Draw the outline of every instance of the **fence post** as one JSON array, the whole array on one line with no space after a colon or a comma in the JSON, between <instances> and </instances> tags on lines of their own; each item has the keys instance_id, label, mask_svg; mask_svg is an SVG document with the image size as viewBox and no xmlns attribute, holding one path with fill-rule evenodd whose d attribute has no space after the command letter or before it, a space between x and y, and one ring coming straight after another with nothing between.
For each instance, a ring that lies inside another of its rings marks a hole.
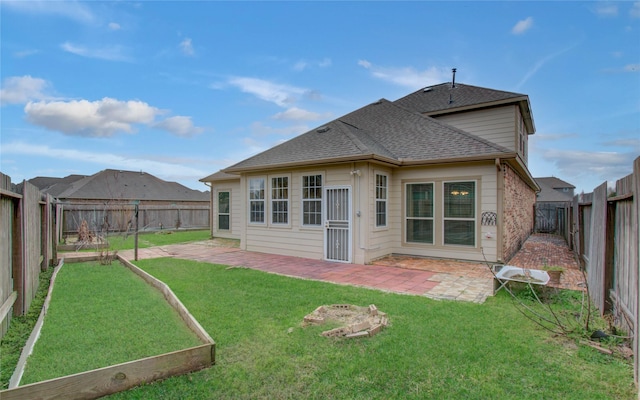
<instances>
[{"instance_id":1,"label":"fence post","mask_svg":"<svg viewBox=\"0 0 640 400\"><path fill-rule=\"evenodd\" d=\"M12 238L13 238L12 249L12 264L14 284L14 290L17 291L18 296L14 304L14 315L20 316L24 314L25 277L24 258L24 218L23 214L24 200L24 195L16 203L14 211L14 220ZM23 185L23 195L24 193L24 183Z\"/></svg>"},{"instance_id":2,"label":"fence post","mask_svg":"<svg viewBox=\"0 0 640 400\"><path fill-rule=\"evenodd\" d=\"M638 157L634 160L633 173L633 180L632 184L633 196L633 202L632 217L636 223L632 223L633 233L637 242L635 247L636 256L635 260L640 262L640 230L638 226L640 223L640 157ZM636 266L639 270L636 276L636 281L634 287L636 291L636 309L634 321L634 338L633 342L634 362L634 377L637 386L638 383L639 367L640 363L639 344L640 310L640 294L640 279L637 278L640 276L640 265Z\"/></svg>"}]
</instances>

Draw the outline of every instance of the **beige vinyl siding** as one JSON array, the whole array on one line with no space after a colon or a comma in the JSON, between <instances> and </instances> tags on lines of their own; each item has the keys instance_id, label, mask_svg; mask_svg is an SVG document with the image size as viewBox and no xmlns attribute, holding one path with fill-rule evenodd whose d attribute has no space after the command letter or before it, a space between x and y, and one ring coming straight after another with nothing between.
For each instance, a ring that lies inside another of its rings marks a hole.
<instances>
[{"instance_id":1,"label":"beige vinyl siding","mask_svg":"<svg viewBox=\"0 0 640 400\"><path fill-rule=\"evenodd\" d=\"M365 263L392 253L394 248L399 244L397 232L397 201L394 201L395 194L392 184L394 177L393 170L371 164L368 168L368 175L370 179L366 188L366 205L370 211L366 216L366 223L363 234L368 232L368 239L363 246L366 251ZM382 174L387 176L387 225L384 227L376 227L376 174ZM364 187L362 194L365 194Z\"/></svg>"},{"instance_id":2,"label":"beige vinyl siding","mask_svg":"<svg viewBox=\"0 0 640 400\"><path fill-rule=\"evenodd\" d=\"M393 181L392 198L393 220L398 222L393 225L391 235L394 239L395 247L392 253L420 256L435 257L483 261L482 248L488 261L496 261L497 237L498 226L482 226L482 212L497 212L496 190L497 186L496 179L497 175L495 166L493 162L488 162L442 167L436 167L401 169L395 171ZM442 199L443 181L476 181L476 243L475 247L443 245ZM404 232L404 197L405 183L417 183L420 182L433 182L435 191L434 220L434 245L407 243L403 242ZM491 233L491 238L487 238L487 233Z\"/></svg>"},{"instance_id":3,"label":"beige vinyl siding","mask_svg":"<svg viewBox=\"0 0 640 400\"><path fill-rule=\"evenodd\" d=\"M434 117L441 121L478 136L514 151L518 151L518 131L517 118L520 118L518 109L515 105L506 106L448 115Z\"/></svg>"},{"instance_id":4,"label":"beige vinyl siding","mask_svg":"<svg viewBox=\"0 0 640 400\"><path fill-rule=\"evenodd\" d=\"M399 168L394 169L378 165L365 163L354 163L337 166L281 172L264 171L261 175L268 180L273 176L280 176L286 173L291 177L290 190L290 224L286 226L274 226L268 223L261 225L247 223L247 208L246 189L239 201L244 218L243 248L252 251L320 259L324 258L324 226L309 227L301 225L301 197L302 175L323 175L323 189L329 186L346 186L351 188L352 208L352 263L366 263L392 253L410 255L483 261L482 248L488 261L495 261L497 252L498 226L482 226L482 212L497 212L497 171L494 162L465 163L446 166ZM461 246L446 246L442 244L442 183L448 181L460 181L471 180L476 182L477 203L476 212L476 243L475 247ZM436 216L435 227L436 243L429 245L403 243L404 229L404 186L405 182L434 182L436 186ZM375 227L375 179L376 173L386 174L388 178L387 227ZM265 213L269 214L269 198L267 198ZM242 185L252 176L244 176ZM359 175L351 172L360 171Z\"/></svg>"},{"instance_id":5,"label":"beige vinyl siding","mask_svg":"<svg viewBox=\"0 0 640 400\"><path fill-rule=\"evenodd\" d=\"M240 239L242 220L241 216L243 211L240 199L241 194L240 187L240 179L236 180L222 181L213 182L211 187L212 199L212 205L211 209L212 213L211 224L212 222L211 230L212 236L216 237L236 239ZM218 193L221 191L228 191L230 194L230 230L218 230Z\"/></svg>"},{"instance_id":6,"label":"beige vinyl siding","mask_svg":"<svg viewBox=\"0 0 640 400\"><path fill-rule=\"evenodd\" d=\"M285 226L271 224L268 219L264 225L247 224L243 248L252 251L303 257L314 259L324 259L324 232L323 225L317 226L302 226L302 175L323 175L323 190L328 186L350 186L353 199L353 189L356 177L350 173L354 168L353 163L339 166L320 168L308 168L289 171L266 171L259 175L247 175L243 180L243 184L252 177L265 177L267 183L266 190L267 194L266 199L265 214L268 218L271 211L270 196L270 178L278 176L290 176L289 190L290 194L289 203L290 212L289 217L290 223ZM247 214L247 199L243 199L243 212ZM356 222L352 214L352 230ZM352 250L356 246L352 242ZM354 205L353 210L357 209Z\"/></svg>"},{"instance_id":7,"label":"beige vinyl siding","mask_svg":"<svg viewBox=\"0 0 640 400\"><path fill-rule=\"evenodd\" d=\"M528 136L523 118L519 108L516 109L517 113L516 115L517 127L516 131L517 133L517 137L518 153L521 157L526 166L528 163L528 155L529 151L528 146Z\"/></svg>"}]
</instances>

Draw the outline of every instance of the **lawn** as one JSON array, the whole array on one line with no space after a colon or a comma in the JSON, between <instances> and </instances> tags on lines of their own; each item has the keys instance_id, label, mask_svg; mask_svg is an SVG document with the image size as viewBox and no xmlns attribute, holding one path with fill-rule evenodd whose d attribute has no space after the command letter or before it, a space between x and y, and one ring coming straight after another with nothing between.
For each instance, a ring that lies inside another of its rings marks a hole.
<instances>
[{"instance_id":1,"label":"lawn","mask_svg":"<svg viewBox=\"0 0 640 400\"><path fill-rule=\"evenodd\" d=\"M139 233L138 238L138 248L145 248L180 243L184 243L196 241L207 240L211 238L211 232L208 230L163 230L163 231ZM116 250L127 250L134 249L135 245L135 236L132 232L125 234L108 235L109 248L111 251ZM81 249L84 251L96 251L92 249Z\"/></svg>"},{"instance_id":2,"label":"lawn","mask_svg":"<svg viewBox=\"0 0 640 400\"><path fill-rule=\"evenodd\" d=\"M393 294L361 288L290 278L248 269L167 258L137 261L140 267L167 283L216 342L216 365L209 369L147 385L110 396L114 399L379 399L470 398L515 399L636 399L631 363L618 357L605 355L567 339L555 336L520 315L504 291L482 305L463 302L435 301L424 297ZM160 314L135 297L148 289L136 286L137 276L126 275L121 287L103 292L89 290L86 278L97 278L97 286L112 287L113 277L104 275L110 267L82 268L69 264L64 266L56 282L53 298L66 305L64 309L52 304L39 342L28 364L30 381L46 378L54 370L66 373L115 363L158 352L156 339L138 342L140 335L138 323L153 325L157 320L170 321L174 317ZM374 304L390 318L390 325L374 337L348 340L322 337L323 326L303 326L302 319L317 306L346 303L364 306ZM124 306L128 310L87 323L69 322L69 309L83 309L89 318ZM84 343L86 338L97 335L96 325L110 332L96 343ZM164 325L142 335L152 337L175 330ZM183 342L179 339L162 351L180 346ZM132 335L122 344L119 335ZM121 321L123 314L130 314L131 318Z\"/></svg>"},{"instance_id":3,"label":"lawn","mask_svg":"<svg viewBox=\"0 0 640 400\"><path fill-rule=\"evenodd\" d=\"M27 363L21 385L76 373L195 346L202 344L186 326L160 293L120 263L101 265L97 262L64 265L58 274L50 304L40 337Z\"/></svg>"},{"instance_id":4,"label":"lawn","mask_svg":"<svg viewBox=\"0 0 640 400\"><path fill-rule=\"evenodd\" d=\"M592 349L553 335L521 316L504 292L481 305L461 302L435 301L423 297L392 294L360 288L289 278L247 269L170 259L139 260L140 267L167 283L190 311L216 341L216 365L209 369L151 384L112 396L113 399L283 399L291 398L344 399L436 398L549 399L636 399L631 363L619 358L601 354ZM322 304L349 303L363 306L374 304L389 315L390 326L374 337L354 340L330 339L320 336L323 327L302 327L302 318Z\"/></svg>"}]
</instances>

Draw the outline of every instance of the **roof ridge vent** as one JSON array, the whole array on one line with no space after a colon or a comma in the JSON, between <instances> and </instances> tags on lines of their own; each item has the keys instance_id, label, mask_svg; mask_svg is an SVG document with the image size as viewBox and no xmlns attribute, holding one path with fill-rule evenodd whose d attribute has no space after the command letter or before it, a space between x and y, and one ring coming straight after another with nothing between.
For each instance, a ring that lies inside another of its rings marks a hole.
<instances>
[{"instance_id":1,"label":"roof ridge vent","mask_svg":"<svg viewBox=\"0 0 640 400\"><path fill-rule=\"evenodd\" d=\"M330 130L331 129L330 127L325 125L326 126L319 127L317 130L318 133L324 133Z\"/></svg>"}]
</instances>

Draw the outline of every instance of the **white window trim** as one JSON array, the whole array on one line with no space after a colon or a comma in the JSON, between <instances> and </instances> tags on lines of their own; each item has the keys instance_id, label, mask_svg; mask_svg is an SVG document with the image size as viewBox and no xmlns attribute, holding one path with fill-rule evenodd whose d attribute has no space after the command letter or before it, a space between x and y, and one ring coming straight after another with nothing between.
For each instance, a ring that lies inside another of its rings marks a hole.
<instances>
[{"instance_id":1,"label":"white window trim","mask_svg":"<svg viewBox=\"0 0 640 400\"><path fill-rule=\"evenodd\" d=\"M310 229L323 229L324 213L324 197L325 177L324 173L320 172L309 172L307 173L302 173L300 177L300 220L299 224L301 228ZM320 176L322 181L321 190L321 199L304 199L303 195L304 187L304 178L309 176ZM319 224L304 224L304 206L305 202L317 201L320 200L320 206L321 220Z\"/></svg>"},{"instance_id":2,"label":"white window trim","mask_svg":"<svg viewBox=\"0 0 640 400\"><path fill-rule=\"evenodd\" d=\"M287 174L283 175L269 175L267 180L268 200L269 208L268 212L269 218L269 225L276 227L287 227L291 226L291 200L290 202L292 185L291 176ZM287 199L274 199L272 195L273 185L273 180L279 178L287 178ZM273 202L280 201L286 202L287 206L287 223L275 222L273 220L273 209L274 211Z\"/></svg>"},{"instance_id":3,"label":"white window trim","mask_svg":"<svg viewBox=\"0 0 640 400\"><path fill-rule=\"evenodd\" d=\"M477 179L458 179L454 180L443 180L441 186L441 194L440 198L441 202L441 216L442 214L441 235L442 240L441 242L443 246L449 246L467 248L477 248L478 240L478 209L479 203L478 199L479 195L479 187ZM463 218L445 217L445 184L452 183L456 183L459 182L474 182L474 218ZM451 244L445 243L445 221L474 221L474 245Z\"/></svg>"},{"instance_id":4,"label":"white window trim","mask_svg":"<svg viewBox=\"0 0 640 400\"><path fill-rule=\"evenodd\" d=\"M231 232L232 222L231 224L232 201L231 196L232 194L230 189L218 189L216 199L216 231ZM219 197L220 193L224 193L225 192L229 194L229 213L220 213L220 202ZM227 215L229 219L229 229L220 229L220 215Z\"/></svg>"},{"instance_id":5,"label":"white window trim","mask_svg":"<svg viewBox=\"0 0 640 400\"><path fill-rule=\"evenodd\" d=\"M390 182L388 174L383 172L378 171L374 171L374 203L375 201L374 210L374 227L380 230L387 229L389 225L388 221L389 215L389 182ZM385 199L378 199L377 194L378 190L377 179L378 175L385 177L386 184L385 188ZM378 225L378 221L377 216L378 216L377 209L378 202L383 202L385 205L385 221L384 225Z\"/></svg>"},{"instance_id":6,"label":"white window trim","mask_svg":"<svg viewBox=\"0 0 640 400\"><path fill-rule=\"evenodd\" d=\"M403 210L403 243L411 245L426 246L433 246L437 243L436 232L436 206L437 201L436 182L432 181L413 181L409 182L404 183L402 198L404 203ZM432 184L433 196L432 217L408 217L407 214L408 210L406 209L407 195L407 189L408 185L415 185L418 184ZM418 242L408 241L407 234L407 222L410 219L428 220L432 220L433 237L431 243Z\"/></svg>"},{"instance_id":7,"label":"white window trim","mask_svg":"<svg viewBox=\"0 0 640 400\"><path fill-rule=\"evenodd\" d=\"M266 217L266 213L268 213L267 203L268 183L267 177L263 176L252 176L247 178L247 221L249 225L266 225L267 218ZM262 179L264 182L264 197L260 200L251 200L251 181L256 179ZM263 204L263 222L255 222L251 221L251 202L261 201Z\"/></svg>"}]
</instances>

